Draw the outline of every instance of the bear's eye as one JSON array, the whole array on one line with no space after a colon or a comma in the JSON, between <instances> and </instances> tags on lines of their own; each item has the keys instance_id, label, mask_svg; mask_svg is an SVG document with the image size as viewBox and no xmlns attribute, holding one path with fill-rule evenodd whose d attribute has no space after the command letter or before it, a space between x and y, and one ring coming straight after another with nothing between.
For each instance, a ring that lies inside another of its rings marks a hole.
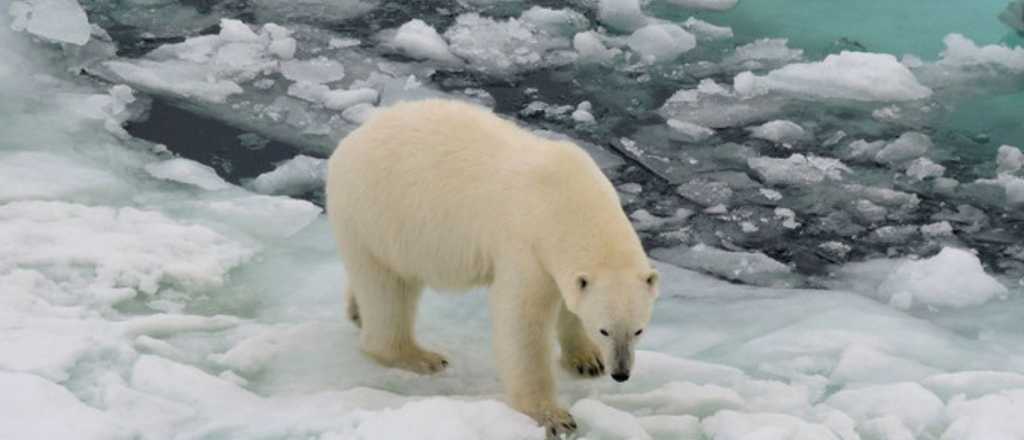
<instances>
[{"instance_id":1,"label":"bear's eye","mask_svg":"<svg viewBox=\"0 0 1024 440\"><path fill-rule=\"evenodd\" d=\"M580 276L577 280L578 286L580 290L584 290L588 285L589 284L588 280L584 277Z\"/></svg>"},{"instance_id":2,"label":"bear's eye","mask_svg":"<svg viewBox=\"0 0 1024 440\"><path fill-rule=\"evenodd\" d=\"M656 282L657 282L657 278L658 278L656 273L652 273L646 278L646 282L648 285L653 287Z\"/></svg>"},{"instance_id":3,"label":"bear's eye","mask_svg":"<svg viewBox=\"0 0 1024 440\"><path fill-rule=\"evenodd\" d=\"M644 331L644 329L639 329L634 333L636 337L637 336L641 335Z\"/></svg>"},{"instance_id":4,"label":"bear's eye","mask_svg":"<svg viewBox=\"0 0 1024 440\"><path fill-rule=\"evenodd\" d=\"M609 335L608 331L604 329L600 329L600 333L605 336L609 336Z\"/></svg>"}]
</instances>

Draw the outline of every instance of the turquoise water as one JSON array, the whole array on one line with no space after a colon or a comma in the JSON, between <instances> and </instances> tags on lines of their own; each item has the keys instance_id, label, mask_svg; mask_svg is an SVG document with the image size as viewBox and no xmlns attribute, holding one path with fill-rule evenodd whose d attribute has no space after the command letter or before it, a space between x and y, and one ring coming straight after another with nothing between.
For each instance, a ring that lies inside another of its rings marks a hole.
<instances>
[{"instance_id":1,"label":"turquoise water","mask_svg":"<svg viewBox=\"0 0 1024 440\"><path fill-rule=\"evenodd\" d=\"M732 10L724 13L708 12L697 14L699 18L716 24L732 26L738 42L773 36L788 38L791 46L805 49L811 57L835 51L839 44L842 39L858 43L867 51L891 53L897 55L911 53L926 59L934 59L943 48L942 39L949 33L962 33L979 44L1020 43L1020 37L996 18L1007 6L1006 0L914 0L900 1L866 0L861 1L837 0L796 1L790 0L755 0L741 2ZM670 9L663 4L660 12L672 15ZM691 15L684 11L681 15Z\"/></svg>"}]
</instances>

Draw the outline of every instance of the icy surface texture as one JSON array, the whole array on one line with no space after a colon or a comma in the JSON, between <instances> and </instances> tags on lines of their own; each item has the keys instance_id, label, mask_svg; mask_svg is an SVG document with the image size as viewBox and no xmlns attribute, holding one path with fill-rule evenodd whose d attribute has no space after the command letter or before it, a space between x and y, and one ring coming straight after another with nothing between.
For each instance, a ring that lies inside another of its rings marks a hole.
<instances>
[{"instance_id":1,"label":"icy surface texture","mask_svg":"<svg viewBox=\"0 0 1024 440\"><path fill-rule=\"evenodd\" d=\"M1021 438L1024 384L1021 209L1024 205L1024 133L1018 127L1024 55L1016 37L990 37L1005 1L989 9L987 26L854 41L831 32L864 35L835 18L866 9L861 2L823 2L779 7L779 0L608 0L537 5L527 1L467 0L458 2L280 1L223 2L26 0L3 3L0 16L0 286L0 438L543 439L543 430L501 401L484 291L461 297L426 292L417 327L423 343L450 356L449 371L429 377L379 367L358 352L358 332L344 318L344 273L320 207L325 155L379 106L437 95L482 103L542 135L579 142L609 175L662 277L662 295L639 347L631 381L582 380L558 370L559 398L580 423L580 439L906 439L981 440ZM872 20L854 20L858 27L892 26L889 16L902 16L911 29L948 20L947 13L923 14L898 2ZM959 9L966 21L993 5ZM802 26L773 26L783 16Z\"/></svg>"}]
</instances>

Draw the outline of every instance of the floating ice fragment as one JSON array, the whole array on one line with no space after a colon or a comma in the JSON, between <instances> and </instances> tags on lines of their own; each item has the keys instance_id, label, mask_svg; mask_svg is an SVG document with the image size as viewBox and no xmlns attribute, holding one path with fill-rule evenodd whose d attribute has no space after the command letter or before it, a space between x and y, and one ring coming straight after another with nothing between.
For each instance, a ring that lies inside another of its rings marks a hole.
<instances>
[{"instance_id":1,"label":"floating ice fragment","mask_svg":"<svg viewBox=\"0 0 1024 440\"><path fill-rule=\"evenodd\" d=\"M967 250L947 247L935 256L917 261L907 261L898 266L877 289L882 297L891 297L895 295L909 295L915 304L945 307L963 307L985 303L994 298L1007 295L1008 289L985 272L977 256Z\"/></svg>"},{"instance_id":2,"label":"floating ice fragment","mask_svg":"<svg viewBox=\"0 0 1024 440\"><path fill-rule=\"evenodd\" d=\"M321 187L324 183L326 172L326 160L303 155L299 155L278 165L274 170L261 174L252 180L245 183L246 187L258 193L272 195L299 195Z\"/></svg>"},{"instance_id":3,"label":"floating ice fragment","mask_svg":"<svg viewBox=\"0 0 1024 440\"><path fill-rule=\"evenodd\" d=\"M451 52L469 63L471 68L490 74L510 74L546 66L567 64L574 61L575 53L570 50L571 44L568 36L554 35L526 21L515 18L500 21L474 13L467 13L457 17L454 24L445 31L444 36L448 41Z\"/></svg>"},{"instance_id":4,"label":"floating ice fragment","mask_svg":"<svg viewBox=\"0 0 1024 440\"><path fill-rule=\"evenodd\" d=\"M884 164L895 164L911 160L926 154L933 148L933 144L931 140L927 135L917 132L906 132L897 139L885 145L874 157L875 161Z\"/></svg>"},{"instance_id":5,"label":"floating ice fragment","mask_svg":"<svg viewBox=\"0 0 1024 440\"><path fill-rule=\"evenodd\" d=\"M1024 72L1024 47L1018 47L1010 48L1006 46L996 45L979 46L971 40L960 34L954 34L947 35L943 40L946 46L945 50L941 54L941 59L936 63L943 67L958 67L984 65L997 66L1017 73Z\"/></svg>"},{"instance_id":6,"label":"floating ice fragment","mask_svg":"<svg viewBox=\"0 0 1024 440\"><path fill-rule=\"evenodd\" d=\"M89 41L92 29L85 12L76 0L24 0L11 3L10 12L13 17L12 29L24 31L53 42L74 44L80 46L84 45Z\"/></svg>"},{"instance_id":7,"label":"floating ice fragment","mask_svg":"<svg viewBox=\"0 0 1024 440\"><path fill-rule=\"evenodd\" d=\"M785 120L776 120L765 123L759 126L748 129L752 137L768 140L780 144L793 144L806 139L807 135L806 131L799 125L791 121Z\"/></svg>"},{"instance_id":8,"label":"floating ice fragment","mask_svg":"<svg viewBox=\"0 0 1024 440\"><path fill-rule=\"evenodd\" d=\"M700 41L711 41L732 38L734 33L730 27L719 26L691 17L681 24L686 30L694 34Z\"/></svg>"},{"instance_id":9,"label":"floating ice fragment","mask_svg":"<svg viewBox=\"0 0 1024 440\"><path fill-rule=\"evenodd\" d=\"M609 61L621 52L619 49L606 47L598 33L594 31L586 31L578 33L573 37L572 46L578 52L579 61L584 62L603 63Z\"/></svg>"},{"instance_id":10,"label":"floating ice fragment","mask_svg":"<svg viewBox=\"0 0 1024 440\"><path fill-rule=\"evenodd\" d=\"M673 60L682 54L691 50L696 47L696 38L684 29L674 24L651 24L637 30L631 34L627 40L629 47L650 62L667 62Z\"/></svg>"},{"instance_id":11,"label":"floating ice fragment","mask_svg":"<svg viewBox=\"0 0 1024 440\"><path fill-rule=\"evenodd\" d=\"M715 131L706 127L689 122L669 118L667 124L671 130L670 137L677 140L690 143L698 143L706 140L715 134Z\"/></svg>"},{"instance_id":12,"label":"floating ice fragment","mask_svg":"<svg viewBox=\"0 0 1024 440\"><path fill-rule=\"evenodd\" d=\"M774 39L764 38L738 47L723 59L723 63L736 69L757 70L769 67L774 67L800 60L803 56L803 49L792 49L787 46L789 40L780 38Z\"/></svg>"},{"instance_id":13,"label":"floating ice fragment","mask_svg":"<svg viewBox=\"0 0 1024 440\"><path fill-rule=\"evenodd\" d=\"M685 268L707 272L727 279L760 286L781 286L792 285L791 269L784 264L760 252L732 252L709 247L701 243L691 248L685 246L655 249L651 251L652 257Z\"/></svg>"},{"instance_id":14,"label":"floating ice fragment","mask_svg":"<svg viewBox=\"0 0 1024 440\"><path fill-rule=\"evenodd\" d=\"M718 11L725 11L734 8L738 2L738 0L667 0L669 3L688 8Z\"/></svg>"},{"instance_id":15,"label":"floating ice fragment","mask_svg":"<svg viewBox=\"0 0 1024 440\"><path fill-rule=\"evenodd\" d=\"M941 177L945 172L945 167L935 163L925 157L920 157L910 162L907 168L906 173L908 176L917 180L923 180L932 177Z\"/></svg>"},{"instance_id":16,"label":"floating ice fragment","mask_svg":"<svg viewBox=\"0 0 1024 440\"><path fill-rule=\"evenodd\" d=\"M339 63L324 57L318 57L313 59L301 60L289 60L281 63L280 68L282 75L291 80L297 82L305 82L315 84L321 84L339 81L345 77L345 71L343 66Z\"/></svg>"},{"instance_id":17,"label":"floating ice fragment","mask_svg":"<svg viewBox=\"0 0 1024 440\"><path fill-rule=\"evenodd\" d=\"M216 191L233 187L219 176L213 168L189 159L181 158L174 158L145 165L146 172L159 179L174 181L198 187L208 191Z\"/></svg>"},{"instance_id":18,"label":"floating ice fragment","mask_svg":"<svg viewBox=\"0 0 1024 440\"><path fill-rule=\"evenodd\" d=\"M592 108L590 101L581 101L577 106L575 110L571 115L572 119L578 123L583 124L593 124L595 121L595 119L591 112Z\"/></svg>"},{"instance_id":19,"label":"floating ice fragment","mask_svg":"<svg viewBox=\"0 0 1024 440\"><path fill-rule=\"evenodd\" d=\"M851 171L840 160L813 156L805 156L801 154L794 154L785 159L766 157L757 157L748 159L748 166L762 179L769 184L778 185L790 185L795 186L812 184L821 182L825 180L842 180L843 174Z\"/></svg>"},{"instance_id":20,"label":"floating ice fragment","mask_svg":"<svg viewBox=\"0 0 1024 440\"><path fill-rule=\"evenodd\" d=\"M598 20L603 24L618 31L629 32L641 28L649 22L649 18L642 12L639 0L600 0L598 4Z\"/></svg>"},{"instance_id":21,"label":"floating ice fragment","mask_svg":"<svg viewBox=\"0 0 1024 440\"><path fill-rule=\"evenodd\" d=\"M1008 145L1002 145L998 150L996 159L997 165L997 174L1006 173L1015 173L1024 168L1024 153L1019 148Z\"/></svg>"},{"instance_id":22,"label":"floating ice fragment","mask_svg":"<svg viewBox=\"0 0 1024 440\"><path fill-rule=\"evenodd\" d=\"M734 88L743 96L754 96L774 91L815 98L845 99L859 101L904 101L915 100L929 97L933 91L919 83L912 72L892 55L885 54L843 51L839 54L828 55L823 61L814 63L795 63L772 71L763 76L757 76L750 72L741 73L734 78Z\"/></svg>"},{"instance_id":23,"label":"floating ice fragment","mask_svg":"<svg viewBox=\"0 0 1024 440\"><path fill-rule=\"evenodd\" d=\"M324 107L334 110L344 110L356 105L363 104L373 105L379 101L379 94L376 90L369 88L361 88L359 89L343 90L339 89L327 91L322 97Z\"/></svg>"},{"instance_id":24,"label":"floating ice fragment","mask_svg":"<svg viewBox=\"0 0 1024 440\"><path fill-rule=\"evenodd\" d=\"M392 40L394 46L410 57L418 59L426 59L448 63L462 63L459 59L451 53L447 43L435 29L420 19L413 19L398 28Z\"/></svg>"}]
</instances>

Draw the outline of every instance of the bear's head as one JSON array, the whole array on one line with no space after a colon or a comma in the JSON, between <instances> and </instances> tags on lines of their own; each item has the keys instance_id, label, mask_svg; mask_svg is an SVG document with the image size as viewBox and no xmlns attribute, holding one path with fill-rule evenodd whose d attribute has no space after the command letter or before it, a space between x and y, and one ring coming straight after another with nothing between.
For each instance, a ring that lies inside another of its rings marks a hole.
<instances>
[{"instance_id":1,"label":"bear's head","mask_svg":"<svg viewBox=\"0 0 1024 440\"><path fill-rule=\"evenodd\" d=\"M628 379L634 362L634 351L636 343L645 330L651 315L653 304L658 294L658 273L651 268L639 270L606 271L587 273L576 273L569 284L561 287L567 308L579 318L588 338L599 346L611 377L619 383Z\"/></svg>"}]
</instances>

